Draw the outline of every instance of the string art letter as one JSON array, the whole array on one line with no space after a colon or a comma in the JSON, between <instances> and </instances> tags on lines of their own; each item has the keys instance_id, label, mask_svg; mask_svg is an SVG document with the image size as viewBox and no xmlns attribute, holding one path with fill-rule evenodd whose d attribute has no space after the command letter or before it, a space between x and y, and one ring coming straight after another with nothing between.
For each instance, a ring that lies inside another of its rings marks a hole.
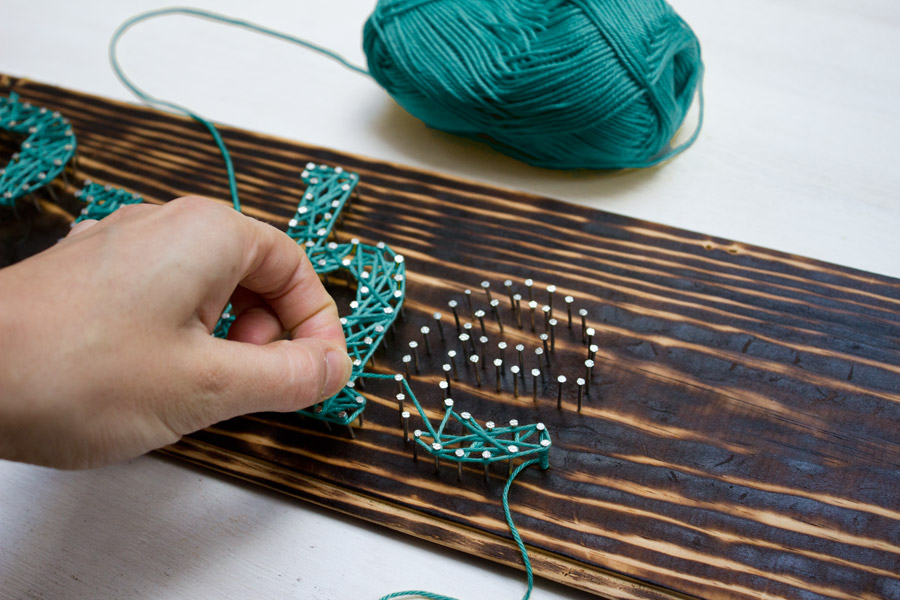
<instances>
[{"instance_id":1,"label":"string art letter","mask_svg":"<svg viewBox=\"0 0 900 600\"><path fill-rule=\"evenodd\" d=\"M38 189L51 181L64 170L65 166L75 153L76 143L71 125L60 113L19 101L18 95L13 92L7 97L0 97L0 130L26 136L18 152L14 153L9 164L0 169L0 205L13 207L18 199Z\"/></svg>"},{"instance_id":2,"label":"string art letter","mask_svg":"<svg viewBox=\"0 0 900 600\"><path fill-rule=\"evenodd\" d=\"M406 282L404 258L382 243L372 246L355 239L346 244L328 240L332 235L336 241L334 227L341 212L349 202L358 182L358 175L342 168L308 163L301 176L308 186L289 225L288 235L304 246L316 273L324 275L342 271L357 284L355 299L350 303L351 314L341 319L347 345L353 364L350 383L334 396L298 413L326 422L346 426L358 418L365 409L366 399L356 391L356 382L402 308Z\"/></svg>"}]
</instances>

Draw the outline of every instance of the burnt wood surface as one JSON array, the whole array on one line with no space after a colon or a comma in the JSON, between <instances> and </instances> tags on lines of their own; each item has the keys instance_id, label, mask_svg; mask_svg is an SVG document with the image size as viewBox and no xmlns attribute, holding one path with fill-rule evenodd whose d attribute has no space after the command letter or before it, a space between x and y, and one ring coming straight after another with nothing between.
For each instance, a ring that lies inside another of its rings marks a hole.
<instances>
[{"instance_id":1,"label":"burnt wood surface","mask_svg":"<svg viewBox=\"0 0 900 600\"><path fill-rule=\"evenodd\" d=\"M554 316L560 320L550 374L533 405L530 375L516 399L507 373L497 395L493 367L483 371L483 387L477 387L469 366L451 386L456 405L482 421L545 422L554 438L549 470L526 470L512 488L511 507L538 574L609 598L900 598L900 282L894 279L460 179L224 127L221 132L233 156L245 212L285 229L303 189L298 175L307 161L339 165L359 173L361 198L346 215L339 235L386 243L407 258L406 316L375 357L377 372L402 372L400 357L423 324L434 328L432 312L444 313L445 344L432 332L432 356L420 347L421 371L410 383L433 417L440 413L443 352L458 347L447 301L457 298L466 313L462 290L471 287L477 307L488 308L479 282L488 280L502 310L504 337L487 313L492 358L499 339L527 345L530 370L538 341L527 320L522 330L514 326L502 282L510 278L524 295L523 279L535 279L535 300L547 302L546 284L555 284ZM350 436L294 414L256 414L221 423L190 436L162 452L313 502L491 560L520 565L499 504L507 466L493 466L488 484L480 470L466 468L460 483L454 467L412 460L410 447L403 443L392 383L369 383L365 425ZM153 203L192 193L227 199L224 165L206 131L191 120L0 75L0 94L15 90L26 100L60 111L73 122L78 142L77 168L53 183L56 203L45 192L11 210L0 213L0 266L20 260L64 235L79 205L72 195L85 178L138 192ZM570 293L589 313L599 350L590 396L577 414L573 381L584 373L580 322L568 329L562 297ZM558 373L567 375L562 411L556 408ZM14 151L15 139L0 138L0 162Z\"/></svg>"}]
</instances>

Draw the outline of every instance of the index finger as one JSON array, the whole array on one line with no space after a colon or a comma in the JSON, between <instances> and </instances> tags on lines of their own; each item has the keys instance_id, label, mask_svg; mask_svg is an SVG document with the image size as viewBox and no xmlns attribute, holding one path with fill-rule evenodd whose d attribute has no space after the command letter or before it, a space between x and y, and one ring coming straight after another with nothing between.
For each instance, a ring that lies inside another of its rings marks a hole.
<instances>
[{"instance_id":1,"label":"index finger","mask_svg":"<svg viewBox=\"0 0 900 600\"><path fill-rule=\"evenodd\" d=\"M184 197L167 203L158 209L160 226L165 225L166 239L175 240L188 236L195 242L195 254L190 261L184 261L180 268L191 269L193 282L206 281L206 285L199 285L197 301L216 300L217 307L211 309L215 319L222 306L219 302L231 295L238 285L254 293L269 305L292 338L316 338L335 343L346 349L346 344L335 303L320 281L303 248L286 234L272 226L241 214L222 204L201 197ZM170 211L180 213L173 218ZM208 291L217 290L212 297ZM204 225L198 228L196 221Z\"/></svg>"},{"instance_id":2,"label":"index finger","mask_svg":"<svg viewBox=\"0 0 900 600\"><path fill-rule=\"evenodd\" d=\"M322 284L303 248L287 235L277 229L254 219L244 219L242 225L250 230L244 238L243 263L240 285L257 294L267 302L293 339L312 337L338 342L346 348L345 340L336 305Z\"/></svg>"}]
</instances>

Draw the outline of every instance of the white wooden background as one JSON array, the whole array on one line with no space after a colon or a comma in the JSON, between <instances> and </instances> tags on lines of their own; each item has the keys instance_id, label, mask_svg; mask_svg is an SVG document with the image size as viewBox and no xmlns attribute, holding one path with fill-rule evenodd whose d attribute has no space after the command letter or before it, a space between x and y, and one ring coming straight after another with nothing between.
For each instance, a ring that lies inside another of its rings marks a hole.
<instances>
[{"instance_id":1,"label":"white wooden background","mask_svg":"<svg viewBox=\"0 0 900 600\"><path fill-rule=\"evenodd\" d=\"M739 2L672 0L675 7L694 28L703 44L707 109L703 133L693 148L661 169L609 174L551 172L522 165L470 142L431 130L399 110L375 83L295 47L225 27L178 17L143 24L123 40L120 57L129 73L150 92L187 105L217 121L301 141L539 193L607 210L900 278L900 4L894 0L746 0ZM521 573L431 546L161 457L151 456L91 472L61 472L0 461L0 598L245 598L362 599L401 589L427 589L467 599L520 598L525 582ZM106 49L110 33L126 17L170 3L150 0L62 1L0 0L0 71L118 99L131 100L108 68ZM334 49L362 65L361 27L375 0L281 1L198 0L193 4L284 30ZM585 595L539 580L534 600L579 599ZM232 73L246 86L235 95Z\"/></svg>"}]
</instances>

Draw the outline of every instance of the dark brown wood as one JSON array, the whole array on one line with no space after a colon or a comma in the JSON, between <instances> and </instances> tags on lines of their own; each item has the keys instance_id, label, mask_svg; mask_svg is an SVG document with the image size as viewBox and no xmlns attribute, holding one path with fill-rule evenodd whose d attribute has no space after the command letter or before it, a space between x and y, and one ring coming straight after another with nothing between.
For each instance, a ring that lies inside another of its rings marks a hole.
<instances>
[{"instance_id":1,"label":"dark brown wood","mask_svg":"<svg viewBox=\"0 0 900 600\"><path fill-rule=\"evenodd\" d=\"M513 326L502 281L534 278L536 299L545 304L547 283L559 286L554 308L560 321L551 375L534 407L529 377L522 397L514 399L508 379L495 395L493 370L483 371L486 384L478 389L469 370L452 387L457 406L483 420L545 422L554 436L550 470L526 470L512 489L511 505L538 574L609 598L900 598L900 282L893 279L472 182L223 127L222 134L232 152L247 213L284 227L302 192L298 173L308 160L342 165L361 174L360 200L346 217L342 235L387 243L406 256L409 275L406 318L375 360L381 372L401 371L405 345L436 310L442 312L447 333L454 329L446 303L471 287L478 306L486 306L478 283L488 279L502 306L507 342L527 344L531 368L537 335ZM295 415L259 414L228 421L186 438L165 453L402 531L502 563L519 564L498 503L507 470L495 467L486 485L479 470L466 469L460 484L452 467L435 475L431 461L413 462L398 426L393 384L370 384L366 390L371 402L356 440ZM0 92L14 88L26 99L62 111L73 122L79 142L79 177L131 189L158 203L186 193L227 198L223 165L206 132L191 121L30 82L6 78ZM580 324L568 331L562 296L575 295L575 308L588 308L599 348L594 384L580 415L575 410L575 388L568 382L561 411L556 409L556 375L583 376ZM447 348L433 337L434 356L421 355L424 369L411 383L432 415L440 409L441 353ZM62 207L73 210L72 189L56 183ZM72 217L42 201L63 228ZM30 236L57 238L58 233L32 229ZM486 320L493 342L500 338L493 319ZM19 256L4 249L6 263Z\"/></svg>"}]
</instances>

